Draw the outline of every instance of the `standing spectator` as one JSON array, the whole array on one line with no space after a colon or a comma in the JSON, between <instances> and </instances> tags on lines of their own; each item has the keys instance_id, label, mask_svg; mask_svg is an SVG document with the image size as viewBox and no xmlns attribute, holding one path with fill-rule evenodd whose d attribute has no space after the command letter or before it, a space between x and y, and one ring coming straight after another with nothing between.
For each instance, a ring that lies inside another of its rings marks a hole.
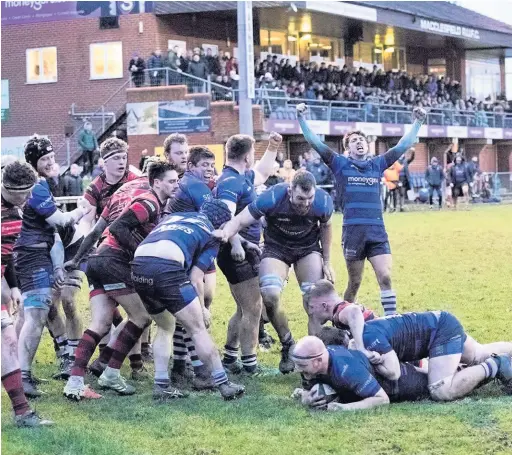
<instances>
[{"instance_id":1,"label":"standing spectator","mask_svg":"<svg viewBox=\"0 0 512 455\"><path fill-rule=\"evenodd\" d=\"M220 67L218 64L217 59L216 57L212 55L212 50L211 48L207 48L206 53L205 62L208 73L217 75L220 74Z\"/></svg>"},{"instance_id":2,"label":"standing spectator","mask_svg":"<svg viewBox=\"0 0 512 455\"><path fill-rule=\"evenodd\" d=\"M63 189L62 180L60 174L60 166L58 163L54 163L51 174L49 174L47 180L50 191L54 197L61 197L63 194Z\"/></svg>"},{"instance_id":3,"label":"standing spectator","mask_svg":"<svg viewBox=\"0 0 512 455\"><path fill-rule=\"evenodd\" d=\"M429 187L429 198L430 208L433 209L433 196L435 190L437 192L439 209L443 208L442 207L442 184L445 178L444 172L441 166L440 166L436 157L432 157L430 166L428 166L425 174L425 178L427 183Z\"/></svg>"},{"instance_id":4,"label":"standing spectator","mask_svg":"<svg viewBox=\"0 0 512 455\"><path fill-rule=\"evenodd\" d=\"M164 62L161 55L161 50L157 48L150 57L147 62L149 71L150 79L151 86L160 86L163 75L161 68L165 67L164 66Z\"/></svg>"},{"instance_id":5,"label":"standing spectator","mask_svg":"<svg viewBox=\"0 0 512 455\"><path fill-rule=\"evenodd\" d=\"M284 164L284 153L280 151L280 152L277 153L276 160L279 164L280 168L282 168Z\"/></svg>"},{"instance_id":6,"label":"standing spectator","mask_svg":"<svg viewBox=\"0 0 512 455\"><path fill-rule=\"evenodd\" d=\"M264 184L267 189L277 184L285 182L284 181L284 179L280 176L279 171L279 164L275 161L271 175L268 177Z\"/></svg>"},{"instance_id":7,"label":"standing spectator","mask_svg":"<svg viewBox=\"0 0 512 455\"><path fill-rule=\"evenodd\" d=\"M129 63L128 68L132 76L132 80L136 87L140 87L144 84L144 80L145 72L144 74L145 67L145 63L141 56L140 57L138 53L134 53Z\"/></svg>"},{"instance_id":8,"label":"standing spectator","mask_svg":"<svg viewBox=\"0 0 512 455\"><path fill-rule=\"evenodd\" d=\"M205 63L200 60L200 56L196 53L193 57L192 61L189 65L188 69L188 73L193 76L201 79L206 80L208 76L206 67ZM204 84L196 80L192 86L192 93L199 93L204 91Z\"/></svg>"},{"instance_id":9,"label":"standing spectator","mask_svg":"<svg viewBox=\"0 0 512 455\"><path fill-rule=\"evenodd\" d=\"M479 167L478 158L477 156L473 156L471 162L467 166L470 182L469 184L471 196L478 196L481 191L481 172Z\"/></svg>"},{"instance_id":10,"label":"standing spectator","mask_svg":"<svg viewBox=\"0 0 512 455\"><path fill-rule=\"evenodd\" d=\"M384 201L384 211L386 211L389 203L390 212L395 212L397 207L397 203L399 187L399 183L400 179L399 176L403 166L398 160L389 167L389 168L385 170L383 176L387 191Z\"/></svg>"},{"instance_id":11,"label":"standing spectator","mask_svg":"<svg viewBox=\"0 0 512 455\"><path fill-rule=\"evenodd\" d=\"M83 184L82 179L80 175L80 169L78 165L74 163L70 168L70 172L64 177L63 190L63 196L83 196ZM77 203L67 203L66 206L66 211L71 211L77 208Z\"/></svg>"},{"instance_id":12,"label":"standing spectator","mask_svg":"<svg viewBox=\"0 0 512 455\"><path fill-rule=\"evenodd\" d=\"M82 176L86 174L91 174L94 164L94 153L99 149L97 140L96 136L92 130L92 124L89 122L85 122L84 127L78 138L78 144L82 151L82 156L81 160L83 168L83 172Z\"/></svg>"},{"instance_id":13,"label":"standing spectator","mask_svg":"<svg viewBox=\"0 0 512 455\"><path fill-rule=\"evenodd\" d=\"M283 166L279 171L279 176L287 183L291 183L296 173L297 172L293 169L293 165L291 160L288 159L284 161Z\"/></svg>"},{"instance_id":14,"label":"standing spectator","mask_svg":"<svg viewBox=\"0 0 512 455\"><path fill-rule=\"evenodd\" d=\"M104 159L100 157L98 160L97 164L94 168L92 172L91 178L93 179L104 172L105 165L104 160Z\"/></svg>"},{"instance_id":15,"label":"standing spectator","mask_svg":"<svg viewBox=\"0 0 512 455\"><path fill-rule=\"evenodd\" d=\"M168 51L168 55L167 59L166 66L175 71L177 71L181 72L181 62L179 54L180 53L179 48L177 45L176 46Z\"/></svg>"},{"instance_id":16,"label":"standing spectator","mask_svg":"<svg viewBox=\"0 0 512 455\"><path fill-rule=\"evenodd\" d=\"M400 171L399 178L399 200L400 212L403 212L404 210L405 199L408 191L412 189L411 181L412 182L409 171L409 166L415 158L415 149L411 148L399 161L404 165Z\"/></svg>"},{"instance_id":17,"label":"standing spectator","mask_svg":"<svg viewBox=\"0 0 512 455\"><path fill-rule=\"evenodd\" d=\"M469 205L468 196L468 191L469 187L470 179L467 166L464 162L461 155L457 154L455 158L455 164L451 167L450 172L450 186L452 190L452 196L455 210L457 207L457 202L459 197L464 197L466 205L466 209Z\"/></svg>"},{"instance_id":18,"label":"standing spectator","mask_svg":"<svg viewBox=\"0 0 512 455\"><path fill-rule=\"evenodd\" d=\"M148 151L147 149L143 149L141 153L141 157L139 163L139 169L142 171L144 171L147 161L149 160Z\"/></svg>"},{"instance_id":19,"label":"standing spectator","mask_svg":"<svg viewBox=\"0 0 512 455\"><path fill-rule=\"evenodd\" d=\"M315 178L316 183L318 186L331 184L332 180L331 177L331 173L329 169L323 161L319 156L315 154L313 160L308 162L306 166L306 170L310 172Z\"/></svg>"}]
</instances>

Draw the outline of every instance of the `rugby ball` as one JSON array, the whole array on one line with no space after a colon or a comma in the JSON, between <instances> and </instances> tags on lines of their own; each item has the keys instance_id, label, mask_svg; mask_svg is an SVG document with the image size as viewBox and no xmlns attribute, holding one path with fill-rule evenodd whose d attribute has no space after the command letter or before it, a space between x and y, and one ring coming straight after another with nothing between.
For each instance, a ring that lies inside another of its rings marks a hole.
<instances>
[{"instance_id":1,"label":"rugby ball","mask_svg":"<svg viewBox=\"0 0 512 455\"><path fill-rule=\"evenodd\" d=\"M328 403L332 401L337 397L337 393L332 387L327 384L320 383L314 385L311 389L310 393L312 398L324 397Z\"/></svg>"}]
</instances>

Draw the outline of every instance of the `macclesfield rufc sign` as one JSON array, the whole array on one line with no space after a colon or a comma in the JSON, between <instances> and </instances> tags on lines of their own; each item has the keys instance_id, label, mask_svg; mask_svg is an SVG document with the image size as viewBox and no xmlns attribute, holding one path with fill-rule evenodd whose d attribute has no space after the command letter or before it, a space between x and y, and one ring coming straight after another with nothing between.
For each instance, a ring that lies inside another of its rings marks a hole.
<instances>
[{"instance_id":1,"label":"macclesfield rufc sign","mask_svg":"<svg viewBox=\"0 0 512 455\"><path fill-rule=\"evenodd\" d=\"M476 40L480 40L480 36L478 30L457 25L450 24L424 19L420 19L420 28L427 31L434 32L455 36Z\"/></svg>"}]
</instances>

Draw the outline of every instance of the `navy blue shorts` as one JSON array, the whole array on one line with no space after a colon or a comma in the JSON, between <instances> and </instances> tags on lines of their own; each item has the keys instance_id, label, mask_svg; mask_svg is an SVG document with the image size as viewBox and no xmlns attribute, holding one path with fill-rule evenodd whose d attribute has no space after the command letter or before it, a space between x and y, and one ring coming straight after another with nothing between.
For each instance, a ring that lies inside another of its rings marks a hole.
<instances>
[{"instance_id":1,"label":"navy blue shorts","mask_svg":"<svg viewBox=\"0 0 512 455\"><path fill-rule=\"evenodd\" d=\"M274 243L265 243L263 249L261 259L270 258L276 259L286 264L290 267L295 264L301 259L313 253L321 254L321 248L319 243L317 243L307 247L297 247L291 248L286 246L278 245Z\"/></svg>"},{"instance_id":2,"label":"navy blue shorts","mask_svg":"<svg viewBox=\"0 0 512 455\"><path fill-rule=\"evenodd\" d=\"M15 269L23 299L23 304L25 309L35 308L42 309L48 309L52 301L52 289L54 282L53 264L51 258L49 248L35 248L27 246L16 248L13 253Z\"/></svg>"},{"instance_id":3,"label":"navy blue shorts","mask_svg":"<svg viewBox=\"0 0 512 455\"><path fill-rule=\"evenodd\" d=\"M442 311L439 318L437 330L435 335L430 345L429 354L429 358L455 354L461 354L463 351L463 346L467 336L462 326L456 317L449 313L444 311Z\"/></svg>"},{"instance_id":4,"label":"navy blue shorts","mask_svg":"<svg viewBox=\"0 0 512 455\"><path fill-rule=\"evenodd\" d=\"M136 257L132 262L132 267L131 278L137 292L141 298L149 314L159 314L166 310L174 315L191 303L197 297L197 293L182 265L178 262L160 258L152 257Z\"/></svg>"},{"instance_id":5,"label":"navy blue shorts","mask_svg":"<svg viewBox=\"0 0 512 455\"><path fill-rule=\"evenodd\" d=\"M410 363L404 363L400 362L401 377L397 380L390 380L375 373L374 375L383 389L388 395L391 402L411 401L415 401L429 398L430 395L428 387L428 375L420 372Z\"/></svg>"},{"instance_id":6,"label":"navy blue shorts","mask_svg":"<svg viewBox=\"0 0 512 455\"><path fill-rule=\"evenodd\" d=\"M344 256L347 261L353 261L364 260L378 255L391 254L390 244L389 246L388 236L384 226L376 225L344 225L342 231L342 247Z\"/></svg>"},{"instance_id":7,"label":"navy blue shorts","mask_svg":"<svg viewBox=\"0 0 512 455\"><path fill-rule=\"evenodd\" d=\"M247 252L245 260L241 262L234 261L231 256L231 248L230 244L227 244L221 248L217 258L217 264L230 284L238 284L249 280L259 276L259 271L260 259L259 255L251 251Z\"/></svg>"}]
</instances>

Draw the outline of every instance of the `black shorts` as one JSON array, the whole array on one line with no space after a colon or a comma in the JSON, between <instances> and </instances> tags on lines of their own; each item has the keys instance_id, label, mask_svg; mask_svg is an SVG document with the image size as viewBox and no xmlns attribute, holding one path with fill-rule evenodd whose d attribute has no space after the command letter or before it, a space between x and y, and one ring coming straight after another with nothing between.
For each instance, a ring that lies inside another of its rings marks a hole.
<instances>
[{"instance_id":1,"label":"black shorts","mask_svg":"<svg viewBox=\"0 0 512 455\"><path fill-rule=\"evenodd\" d=\"M410 401L415 401L429 398L430 395L428 387L428 375L420 372L410 363L400 363L401 374L399 380L390 380L375 373L375 377L389 397L391 402Z\"/></svg>"},{"instance_id":2,"label":"black shorts","mask_svg":"<svg viewBox=\"0 0 512 455\"><path fill-rule=\"evenodd\" d=\"M464 195L464 193L463 188L464 184L457 184L452 187L452 197L454 198L463 197Z\"/></svg>"},{"instance_id":3,"label":"black shorts","mask_svg":"<svg viewBox=\"0 0 512 455\"><path fill-rule=\"evenodd\" d=\"M217 259L217 264L230 284L238 284L249 280L258 277L259 273L260 258L259 255L251 251L247 252L245 260L241 262L234 261L231 256L231 246L228 244L220 249Z\"/></svg>"},{"instance_id":4,"label":"black shorts","mask_svg":"<svg viewBox=\"0 0 512 455\"><path fill-rule=\"evenodd\" d=\"M145 257L136 257L132 262L132 279L136 291L141 298L149 314L159 314L166 310L174 315L192 302L197 296L196 291L182 265L178 262L160 258L143 256Z\"/></svg>"},{"instance_id":5,"label":"black shorts","mask_svg":"<svg viewBox=\"0 0 512 455\"><path fill-rule=\"evenodd\" d=\"M108 247L100 247L96 254L88 258L86 273L89 285L90 297L100 294L107 294L112 297L127 295L135 293L134 287L131 278L130 258L124 253L118 250Z\"/></svg>"},{"instance_id":6,"label":"black shorts","mask_svg":"<svg viewBox=\"0 0 512 455\"><path fill-rule=\"evenodd\" d=\"M276 259L286 264L290 267L295 264L301 259L313 253L321 254L321 248L319 243L317 243L307 247L296 247L292 248L275 244L276 243L265 243L261 259L270 258Z\"/></svg>"},{"instance_id":7,"label":"black shorts","mask_svg":"<svg viewBox=\"0 0 512 455\"><path fill-rule=\"evenodd\" d=\"M342 229L342 249L346 260L364 260L372 257L391 253L388 236L384 226L378 225L345 225Z\"/></svg>"}]
</instances>

